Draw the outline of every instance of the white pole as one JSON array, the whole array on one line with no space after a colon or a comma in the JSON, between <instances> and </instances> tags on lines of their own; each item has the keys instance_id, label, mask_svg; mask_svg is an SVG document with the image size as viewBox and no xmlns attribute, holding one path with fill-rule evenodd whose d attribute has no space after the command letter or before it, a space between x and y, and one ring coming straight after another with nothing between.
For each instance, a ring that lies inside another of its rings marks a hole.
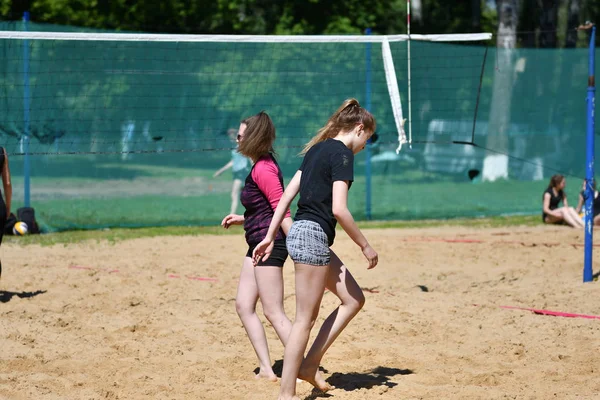
<instances>
[{"instance_id":1,"label":"white pole","mask_svg":"<svg viewBox=\"0 0 600 400\"><path fill-rule=\"evenodd\" d=\"M408 37L407 46L407 54L408 84L408 121L409 125L408 132L408 138L409 148L412 148L412 113L411 90L411 43L410 36L411 32L410 30L411 20L410 15L411 7L410 0L407 0L407 31Z\"/></svg>"}]
</instances>

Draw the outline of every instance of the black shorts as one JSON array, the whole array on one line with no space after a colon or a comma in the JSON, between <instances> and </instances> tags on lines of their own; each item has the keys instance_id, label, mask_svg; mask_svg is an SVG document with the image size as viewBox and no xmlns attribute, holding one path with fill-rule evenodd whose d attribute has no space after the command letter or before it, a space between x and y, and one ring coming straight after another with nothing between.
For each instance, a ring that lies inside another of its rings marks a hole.
<instances>
[{"instance_id":1,"label":"black shorts","mask_svg":"<svg viewBox=\"0 0 600 400\"><path fill-rule=\"evenodd\" d=\"M270 266L283 267L286 260L288 256L285 239L275 240L273 250L271 254L267 260L263 262L262 259L256 266ZM257 245L251 245L248 250L246 256L251 258L254 249Z\"/></svg>"}]
</instances>

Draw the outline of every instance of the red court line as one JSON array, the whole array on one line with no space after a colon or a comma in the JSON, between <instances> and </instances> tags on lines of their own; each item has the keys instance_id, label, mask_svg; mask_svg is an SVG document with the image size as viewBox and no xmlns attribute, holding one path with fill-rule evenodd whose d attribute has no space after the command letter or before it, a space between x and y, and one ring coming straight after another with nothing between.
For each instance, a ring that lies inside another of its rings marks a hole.
<instances>
[{"instance_id":1,"label":"red court line","mask_svg":"<svg viewBox=\"0 0 600 400\"><path fill-rule=\"evenodd\" d=\"M571 313L550 310L530 308L526 307L508 306L504 306L502 305L497 307L504 309L516 310L529 311L539 315L545 315L562 317L573 318L596 319L600 320L600 316L583 314ZM472 304L475 306L483 306L480 304Z\"/></svg>"},{"instance_id":2,"label":"red court line","mask_svg":"<svg viewBox=\"0 0 600 400\"><path fill-rule=\"evenodd\" d=\"M525 307L505 306L499 306L500 308L507 309L514 309L519 310L530 311L536 314L555 316L574 318L596 319L600 320L600 316L591 315L583 314L571 313L556 311L540 309L529 308Z\"/></svg>"},{"instance_id":3,"label":"red court line","mask_svg":"<svg viewBox=\"0 0 600 400\"><path fill-rule=\"evenodd\" d=\"M583 247L584 243L571 243L549 242L531 242L529 243L522 241L515 240L487 241L479 239L453 239L429 237L423 237L419 238L403 238L399 240L407 242L437 242L454 243L477 244L491 243L494 244L519 244L523 246L531 247L536 246L555 247L563 245L577 247ZM600 247L600 244L594 244L593 247Z\"/></svg>"}]
</instances>

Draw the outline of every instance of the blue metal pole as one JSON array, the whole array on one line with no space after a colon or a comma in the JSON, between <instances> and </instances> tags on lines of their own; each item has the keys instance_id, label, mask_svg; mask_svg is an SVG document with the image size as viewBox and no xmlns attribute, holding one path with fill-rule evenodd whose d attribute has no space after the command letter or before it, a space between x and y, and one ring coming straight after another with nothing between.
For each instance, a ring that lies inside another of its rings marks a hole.
<instances>
[{"instance_id":1,"label":"blue metal pole","mask_svg":"<svg viewBox=\"0 0 600 400\"><path fill-rule=\"evenodd\" d=\"M29 70L29 44L28 40L23 40L23 72L24 94L24 125L22 141L24 157L24 203L25 207L30 207L30 162L29 153L30 131L30 93ZM27 32L30 19L29 12L25 11L23 17L23 29Z\"/></svg>"},{"instance_id":2,"label":"blue metal pole","mask_svg":"<svg viewBox=\"0 0 600 400\"><path fill-rule=\"evenodd\" d=\"M367 144L365 150L366 152L365 159L366 196L366 208L365 212L367 220L371 220L372 216L371 211L371 207L372 203L371 198L371 153L370 144ZM366 50L365 58L366 63L365 70L366 75L365 80L366 80L365 91L366 89L365 98L365 108L369 111L371 111L371 43L366 43ZM371 28L367 28L365 32L367 36L371 34Z\"/></svg>"},{"instance_id":3,"label":"blue metal pole","mask_svg":"<svg viewBox=\"0 0 600 400\"><path fill-rule=\"evenodd\" d=\"M589 73L587 95L587 123L586 146L586 192L587 190L585 205L586 214L585 223L585 237L584 260L583 282L589 282L593 280L593 269L592 265L593 249L593 211L594 191L592 184L594 177L595 142L594 138L595 110L595 37L596 27L593 25L591 33L589 47Z\"/></svg>"}]
</instances>

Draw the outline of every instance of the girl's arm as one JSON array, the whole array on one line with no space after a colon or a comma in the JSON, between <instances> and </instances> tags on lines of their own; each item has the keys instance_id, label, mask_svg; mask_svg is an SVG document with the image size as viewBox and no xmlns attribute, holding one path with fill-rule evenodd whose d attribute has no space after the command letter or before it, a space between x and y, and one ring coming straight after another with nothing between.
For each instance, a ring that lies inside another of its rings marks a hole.
<instances>
[{"instance_id":1,"label":"girl's arm","mask_svg":"<svg viewBox=\"0 0 600 400\"><path fill-rule=\"evenodd\" d=\"M268 231L265 240L273 241L276 234L286 214L293 200L299 192L300 181L302 173L301 171L297 171L282 195L276 208Z\"/></svg>"},{"instance_id":2,"label":"girl's arm","mask_svg":"<svg viewBox=\"0 0 600 400\"><path fill-rule=\"evenodd\" d=\"M288 235L290 229L293 222L291 216L286 216L288 217L285 217L281 224L281 228L286 236Z\"/></svg>"},{"instance_id":3,"label":"girl's arm","mask_svg":"<svg viewBox=\"0 0 600 400\"><path fill-rule=\"evenodd\" d=\"M221 168L214 173L213 177L216 177L220 175L225 171L233 166L233 161L230 161Z\"/></svg>"},{"instance_id":4,"label":"girl's arm","mask_svg":"<svg viewBox=\"0 0 600 400\"><path fill-rule=\"evenodd\" d=\"M580 213L583 207L584 203L585 202L583 197L581 193L580 193L578 197L578 203L576 208L575 209L577 213Z\"/></svg>"},{"instance_id":5,"label":"girl's arm","mask_svg":"<svg viewBox=\"0 0 600 400\"><path fill-rule=\"evenodd\" d=\"M276 208L267 233L265 238L257 245L253 252L253 259L256 265L262 256L263 261L269 258L272 249L272 245L277 232L280 227L289 208L293 200L299 192L299 189L302 171L298 170L286 188Z\"/></svg>"},{"instance_id":6,"label":"girl's arm","mask_svg":"<svg viewBox=\"0 0 600 400\"><path fill-rule=\"evenodd\" d=\"M5 148L4 151L4 164L2 170L2 179L5 196L7 217L9 216L11 212L12 190L11 178L8 158Z\"/></svg>"},{"instance_id":7,"label":"girl's arm","mask_svg":"<svg viewBox=\"0 0 600 400\"><path fill-rule=\"evenodd\" d=\"M266 198L271 206L272 210L275 211L282 197L284 191L280 179L280 171L277 165L273 161L267 160L260 160L255 166L252 172L252 177L260 190ZM285 235L287 235L292 224L291 214L288 208L284 217L281 227Z\"/></svg>"},{"instance_id":8,"label":"girl's arm","mask_svg":"<svg viewBox=\"0 0 600 400\"><path fill-rule=\"evenodd\" d=\"M348 190L348 181L336 181L333 183L332 206L333 215L345 231L350 237L361 249L369 262L369 269L374 268L378 262L378 255L372 248L356 224L347 206Z\"/></svg>"},{"instance_id":9,"label":"girl's arm","mask_svg":"<svg viewBox=\"0 0 600 400\"><path fill-rule=\"evenodd\" d=\"M555 210L550 210L549 206L550 202L550 194L548 193L544 193L543 202L543 211L545 214L552 215L556 217L561 217L561 213L555 212Z\"/></svg>"},{"instance_id":10,"label":"girl's arm","mask_svg":"<svg viewBox=\"0 0 600 400\"><path fill-rule=\"evenodd\" d=\"M229 214L222 220L221 225L222 226L226 229L233 225L243 225L245 221L245 219L244 215L233 214Z\"/></svg>"},{"instance_id":11,"label":"girl's arm","mask_svg":"<svg viewBox=\"0 0 600 400\"><path fill-rule=\"evenodd\" d=\"M566 194L563 194L563 206L567 208L569 207L568 204L567 198Z\"/></svg>"}]
</instances>

